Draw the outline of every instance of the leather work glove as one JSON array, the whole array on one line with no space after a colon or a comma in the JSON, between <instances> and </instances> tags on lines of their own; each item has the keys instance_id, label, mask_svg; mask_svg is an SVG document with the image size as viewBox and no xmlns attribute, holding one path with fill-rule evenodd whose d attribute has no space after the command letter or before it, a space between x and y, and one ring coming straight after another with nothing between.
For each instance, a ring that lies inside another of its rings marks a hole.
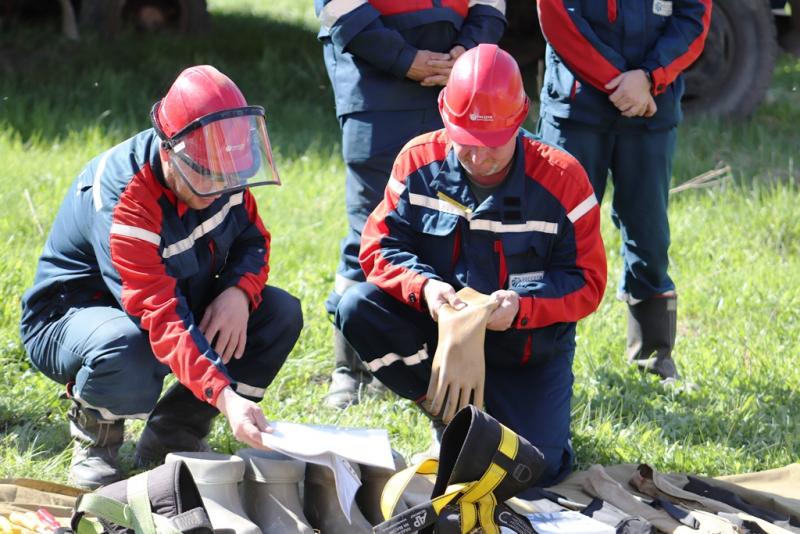
<instances>
[{"instance_id":1,"label":"leather work glove","mask_svg":"<svg viewBox=\"0 0 800 534\"><path fill-rule=\"evenodd\" d=\"M482 294L470 288L463 288L456 295L468 305L458 310L446 303L439 308L438 322L438 344L432 363L432 371L424 407L434 416L439 416L446 425L459 410L471 403L480 408L483 404L485 373L484 341L488 319L498 305L498 301L491 296Z\"/></svg>"}]
</instances>

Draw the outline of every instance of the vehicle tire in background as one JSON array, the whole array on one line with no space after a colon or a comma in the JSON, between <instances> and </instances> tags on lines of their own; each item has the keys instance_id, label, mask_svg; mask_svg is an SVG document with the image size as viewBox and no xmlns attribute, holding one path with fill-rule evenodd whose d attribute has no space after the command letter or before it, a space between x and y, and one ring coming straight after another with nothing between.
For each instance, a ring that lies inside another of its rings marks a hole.
<instances>
[{"instance_id":1,"label":"vehicle tire in background","mask_svg":"<svg viewBox=\"0 0 800 534\"><path fill-rule=\"evenodd\" d=\"M771 9L768 0L714 0L711 26L703 54L686 73L686 90L683 100L683 106L687 113L699 113L740 118L751 114L763 98L771 82L778 49L775 26Z\"/></svg>"},{"instance_id":2,"label":"vehicle tire in background","mask_svg":"<svg viewBox=\"0 0 800 534\"><path fill-rule=\"evenodd\" d=\"M78 17L81 32L96 32L106 36L113 36L124 27L132 27L140 30L153 31L165 29L185 33L199 33L208 29L209 21L206 0L81 0Z\"/></svg>"}]
</instances>

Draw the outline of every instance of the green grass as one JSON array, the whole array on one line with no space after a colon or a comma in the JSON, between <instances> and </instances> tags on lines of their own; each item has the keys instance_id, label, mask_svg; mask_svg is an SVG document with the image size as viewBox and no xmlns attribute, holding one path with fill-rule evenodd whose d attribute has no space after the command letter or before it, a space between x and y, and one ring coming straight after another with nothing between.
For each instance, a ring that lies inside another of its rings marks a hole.
<instances>
[{"instance_id":1,"label":"green grass","mask_svg":"<svg viewBox=\"0 0 800 534\"><path fill-rule=\"evenodd\" d=\"M65 404L57 399L60 388L29 368L17 331L20 295L30 283L46 233L69 183L89 158L147 126L150 107L184 66L211 62L236 80L250 101L267 106L269 127L284 187L255 189L262 215L274 236L271 281L302 298L306 324L298 344L262 403L270 419L389 428L394 446L407 455L425 447L429 439L425 420L403 400L372 400L341 413L321 405L331 368L330 327L322 304L332 286L339 241L345 230L339 132L309 1L212 0L213 32L202 38L127 33L111 43L90 36L78 43L68 42L44 28L22 28L0 35L0 229L0 366L0 476L30 476L64 482L69 459ZM800 342L800 259L800 204L795 157L800 141L800 61L783 57L766 102L749 122L690 120L681 127L674 173L675 185L723 163L732 166L734 179L719 188L683 192L672 197L672 274L680 291L678 361L686 378L699 388L682 394L668 391L624 365L625 307L612 298L620 269L619 240L604 205L603 231L610 260L609 290L598 312L580 324L575 364L574 439L579 464L647 461L662 469L714 475L770 468L797 461L800 451ZM210 442L221 451L237 448L225 424L217 423ZM122 450L129 465L132 442ZM142 423L129 425L132 440Z\"/></svg>"}]
</instances>

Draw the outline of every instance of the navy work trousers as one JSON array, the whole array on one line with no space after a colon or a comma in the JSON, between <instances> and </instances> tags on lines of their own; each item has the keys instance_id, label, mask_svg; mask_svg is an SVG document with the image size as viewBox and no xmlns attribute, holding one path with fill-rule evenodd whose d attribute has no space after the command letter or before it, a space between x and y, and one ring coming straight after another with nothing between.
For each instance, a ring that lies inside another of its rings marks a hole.
<instances>
[{"instance_id":1,"label":"navy work trousers","mask_svg":"<svg viewBox=\"0 0 800 534\"><path fill-rule=\"evenodd\" d=\"M487 412L541 450L545 457L547 468L539 484L548 485L566 475L571 468L572 452L570 441L570 407L574 377L572 371L574 348L566 353L558 353L546 359L536 357L536 352L526 364L493 365L493 361L521 362L526 338L524 332L510 330L506 332L487 331L485 350L486 363L485 406ZM336 325L376 377L397 394L418 402L425 398L431 373L432 358L437 346L437 325L427 313L419 312L395 299L371 283L362 283L352 287L342 298L336 312Z\"/></svg>"},{"instance_id":2,"label":"navy work trousers","mask_svg":"<svg viewBox=\"0 0 800 534\"><path fill-rule=\"evenodd\" d=\"M610 128L604 129L563 119L544 117L539 121L539 134L543 140L563 148L576 158L585 169L594 188L598 202L602 202L610 170L614 186L611 217L614 223L621 232L623 269L618 292L621 299L640 301L674 290L675 286L668 274L670 232L667 211L669 190L676 139L676 128L664 130Z\"/></svg>"},{"instance_id":3,"label":"navy work trousers","mask_svg":"<svg viewBox=\"0 0 800 534\"><path fill-rule=\"evenodd\" d=\"M358 259L362 230L368 217L382 199L396 157L406 143L416 136L444 127L436 106L424 109L396 111L369 111L350 114L341 117L343 158L346 166L345 189L345 202L348 224L348 233L341 242L341 254L336 276L335 286L326 303L327 312L333 313L342 294L352 285L365 280Z\"/></svg>"},{"instance_id":4,"label":"navy work trousers","mask_svg":"<svg viewBox=\"0 0 800 534\"><path fill-rule=\"evenodd\" d=\"M152 352L147 333L139 328L124 311L107 303L89 300L66 305L63 314L36 323L35 331L31 325L22 324L22 334L26 349L34 366L51 379L62 384L73 383L72 393L85 407L96 410L104 419L146 418L155 405L161 392L163 380L170 371L169 367L159 362ZM266 286L262 293L262 304L250 314L245 352L241 359L232 359L226 366L231 377L238 382L237 392L252 399L260 399L284 362L299 336L303 323L300 301L282 289Z\"/></svg>"}]
</instances>

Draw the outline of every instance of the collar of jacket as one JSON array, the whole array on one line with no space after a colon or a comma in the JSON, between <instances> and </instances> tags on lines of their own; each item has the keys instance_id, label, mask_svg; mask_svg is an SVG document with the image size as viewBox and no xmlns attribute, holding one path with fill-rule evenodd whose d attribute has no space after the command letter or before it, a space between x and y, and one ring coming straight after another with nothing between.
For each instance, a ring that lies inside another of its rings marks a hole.
<instances>
[{"instance_id":1,"label":"collar of jacket","mask_svg":"<svg viewBox=\"0 0 800 534\"><path fill-rule=\"evenodd\" d=\"M465 170L458 159L455 152L451 147L438 172L432 180L430 186L433 190L443 193L471 210L473 217L483 214L500 212L502 208L502 199L508 197L524 198L525 157L522 131L517 137L515 150L507 177L499 188L479 206L475 197L470 188Z\"/></svg>"}]
</instances>

